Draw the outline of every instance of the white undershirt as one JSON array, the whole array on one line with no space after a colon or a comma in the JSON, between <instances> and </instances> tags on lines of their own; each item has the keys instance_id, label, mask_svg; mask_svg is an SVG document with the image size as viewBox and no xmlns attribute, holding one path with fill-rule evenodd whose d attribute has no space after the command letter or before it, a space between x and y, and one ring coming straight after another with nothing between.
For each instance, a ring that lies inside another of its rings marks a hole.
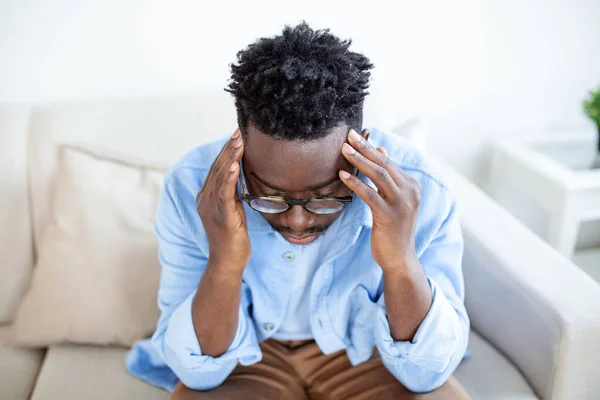
<instances>
[{"instance_id":1,"label":"white undershirt","mask_svg":"<svg viewBox=\"0 0 600 400\"><path fill-rule=\"evenodd\" d=\"M283 321L280 327L273 336L273 338L283 340L300 340L313 339L313 336L310 325L310 289L313 277L318 265L320 241L316 239L313 243L302 246L295 246L291 252L295 255L290 264L290 268L295 268L291 294L285 312Z\"/></svg>"}]
</instances>

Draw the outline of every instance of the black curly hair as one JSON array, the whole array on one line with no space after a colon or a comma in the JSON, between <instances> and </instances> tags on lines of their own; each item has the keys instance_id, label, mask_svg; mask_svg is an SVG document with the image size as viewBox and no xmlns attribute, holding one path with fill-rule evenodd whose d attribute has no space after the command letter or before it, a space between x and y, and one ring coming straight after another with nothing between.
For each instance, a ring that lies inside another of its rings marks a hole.
<instances>
[{"instance_id":1,"label":"black curly hair","mask_svg":"<svg viewBox=\"0 0 600 400\"><path fill-rule=\"evenodd\" d=\"M327 136L333 128L343 124L360 132L362 128L362 113L364 97L368 94L370 71L373 65L364 55L349 50L352 39L343 41L329 33L329 29L314 30L303 21L295 27L285 26L281 35L270 38L262 38L237 53L237 64L231 64L231 81L225 90L234 96L239 126L243 134L247 135L247 127L250 122L262 132L277 139L292 140L311 140Z\"/></svg>"}]
</instances>

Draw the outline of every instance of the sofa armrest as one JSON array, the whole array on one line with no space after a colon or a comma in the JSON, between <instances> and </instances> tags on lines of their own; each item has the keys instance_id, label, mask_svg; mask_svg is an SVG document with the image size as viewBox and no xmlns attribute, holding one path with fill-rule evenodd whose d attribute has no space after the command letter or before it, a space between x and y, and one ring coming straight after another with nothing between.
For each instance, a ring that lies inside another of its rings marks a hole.
<instances>
[{"instance_id":1,"label":"sofa armrest","mask_svg":"<svg viewBox=\"0 0 600 400\"><path fill-rule=\"evenodd\" d=\"M551 247L474 185L446 166L444 170L457 196L465 244L463 267L466 289L465 301L473 328L499 349L520 369L539 396L544 399L592 399L600 393L600 381L597 377L597 364L600 359L600 285L571 262Z\"/></svg>"}]
</instances>

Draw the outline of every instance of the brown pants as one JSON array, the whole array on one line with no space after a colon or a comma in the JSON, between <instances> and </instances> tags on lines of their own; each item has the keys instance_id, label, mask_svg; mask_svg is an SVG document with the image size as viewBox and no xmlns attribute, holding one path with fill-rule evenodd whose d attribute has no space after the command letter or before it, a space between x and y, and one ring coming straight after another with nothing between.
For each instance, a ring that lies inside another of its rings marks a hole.
<instances>
[{"instance_id":1,"label":"brown pants","mask_svg":"<svg viewBox=\"0 0 600 400\"><path fill-rule=\"evenodd\" d=\"M456 378L452 377L439 389L425 394L415 394L406 389L383 365L376 350L371 359L357 366L352 367L344 349L329 355L324 355L313 340L280 341L271 339L259 343L264 356L261 362L248 366L238 365L222 385L209 391L202 392L190 390L180 382L173 393L172 400L231 399L283 399L287 400L306 399L375 399L379 400L392 399L415 399L426 400L449 399L453 400L470 399Z\"/></svg>"}]
</instances>

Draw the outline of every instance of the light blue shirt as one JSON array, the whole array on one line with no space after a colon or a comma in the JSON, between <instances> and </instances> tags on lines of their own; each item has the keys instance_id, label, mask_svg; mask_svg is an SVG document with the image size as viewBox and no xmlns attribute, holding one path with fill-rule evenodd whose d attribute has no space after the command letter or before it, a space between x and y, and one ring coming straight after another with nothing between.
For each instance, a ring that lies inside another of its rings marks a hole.
<instances>
[{"instance_id":1,"label":"light blue shirt","mask_svg":"<svg viewBox=\"0 0 600 400\"><path fill-rule=\"evenodd\" d=\"M368 206L356 196L320 239L322 248L310 288L310 325L315 341L323 353L329 354L344 348L353 366L367 361L376 345L384 364L395 377L413 392L430 391L442 385L451 375L465 354L470 324L464 305L464 288L462 270L463 241L454 196L442 178L428 166L423 156L400 137L371 127L370 143L385 147L393 161L421 185L421 200L416 229L416 252L431 289L432 305L411 341L394 341L386 315L382 271L371 255L372 214ZM294 278L294 270L284 256L296 248L275 231L260 214L244 203L253 254L244 272L237 330L229 349L219 357L204 356L194 331L191 306L199 281L206 266L209 249L207 238L196 209L195 197L201 188L213 161L228 137L195 148L168 170L154 223L159 242L159 259L162 265L158 302L161 313L153 338L138 342L130 351L126 361L128 369L135 376L172 392L179 379L191 389L206 390L219 386L239 363L249 365L260 361L263 356L258 342L270 338L281 327ZM373 183L361 174L361 180L374 187Z\"/></svg>"},{"instance_id":2,"label":"light blue shirt","mask_svg":"<svg viewBox=\"0 0 600 400\"><path fill-rule=\"evenodd\" d=\"M316 270L320 265L320 259L321 243L324 236L319 236L309 245L299 245L293 250L285 253L284 258L290 263L290 272L294 275L289 297L283 319L281 325L272 337L281 340L305 340L314 338L310 323L311 316L310 307L311 283Z\"/></svg>"}]
</instances>

